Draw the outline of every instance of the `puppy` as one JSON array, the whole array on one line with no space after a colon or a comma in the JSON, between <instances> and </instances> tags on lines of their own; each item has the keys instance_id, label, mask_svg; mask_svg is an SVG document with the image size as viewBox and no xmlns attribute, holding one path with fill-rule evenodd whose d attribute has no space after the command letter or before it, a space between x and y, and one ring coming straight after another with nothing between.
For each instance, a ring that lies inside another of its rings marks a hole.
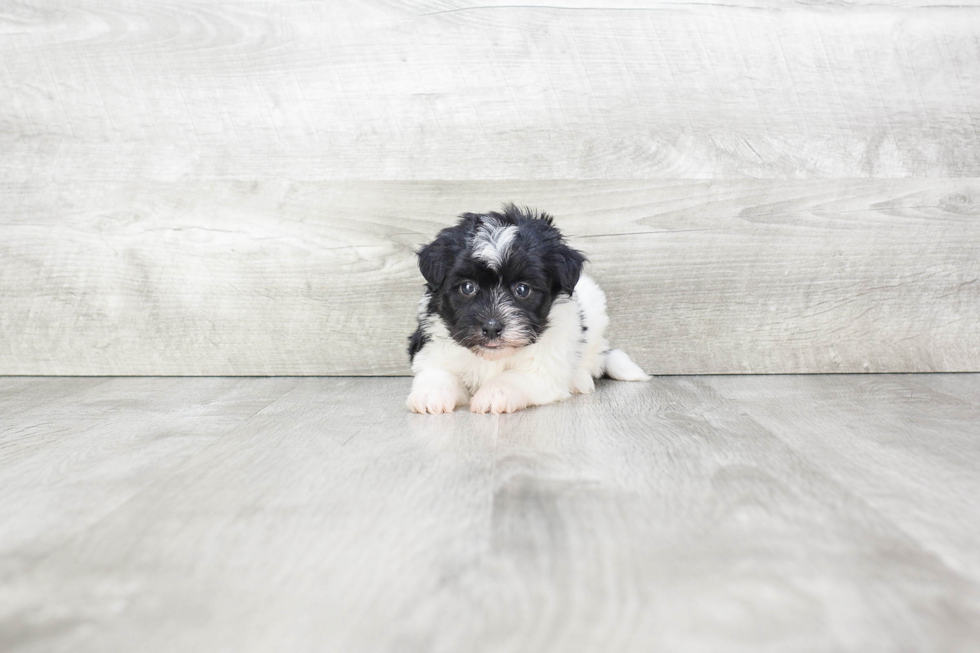
<instances>
[{"instance_id":1,"label":"puppy","mask_svg":"<svg viewBox=\"0 0 980 653\"><path fill-rule=\"evenodd\" d=\"M507 413L568 398L573 393L591 393L596 379L605 373L617 380L641 381L649 378L622 350L610 350L603 334L608 323L604 293L593 280L582 274L584 255L568 246L549 215L510 205L501 212L461 215L457 225L442 230L433 242L418 251L419 267L427 285L419 305L418 328L408 341L414 381L406 406L418 413L447 413L467 403L475 413Z\"/></svg>"}]
</instances>

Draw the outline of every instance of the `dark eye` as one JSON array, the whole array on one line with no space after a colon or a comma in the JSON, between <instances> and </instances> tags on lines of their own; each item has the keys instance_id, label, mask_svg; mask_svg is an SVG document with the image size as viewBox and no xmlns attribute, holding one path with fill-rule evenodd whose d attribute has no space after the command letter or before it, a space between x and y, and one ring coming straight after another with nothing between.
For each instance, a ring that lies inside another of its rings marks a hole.
<instances>
[{"instance_id":1,"label":"dark eye","mask_svg":"<svg viewBox=\"0 0 980 653\"><path fill-rule=\"evenodd\" d=\"M468 296L473 295L476 291L476 286L473 282L469 281L464 281L459 287L460 291L464 296Z\"/></svg>"},{"instance_id":2,"label":"dark eye","mask_svg":"<svg viewBox=\"0 0 980 653\"><path fill-rule=\"evenodd\" d=\"M527 298L531 291L531 287L524 283L519 283L514 286L514 291L517 296L521 298Z\"/></svg>"}]
</instances>

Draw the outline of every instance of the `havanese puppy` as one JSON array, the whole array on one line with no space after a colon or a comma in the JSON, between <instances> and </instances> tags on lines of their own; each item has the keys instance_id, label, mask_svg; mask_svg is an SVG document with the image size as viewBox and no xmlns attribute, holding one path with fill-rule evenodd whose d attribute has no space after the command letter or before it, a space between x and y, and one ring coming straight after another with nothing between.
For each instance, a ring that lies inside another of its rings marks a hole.
<instances>
[{"instance_id":1,"label":"havanese puppy","mask_svg":"<svg viewBox=\"0 0 980 653\"><path fill-rule=\"evenodd\" d=\"M609 348L603 333L608 323L605 295L598 285L582 272L585 255L567 245L549 215L506 204L501 212L461 215L457 225L441 230L433 242L418 250L418 261L427 286L419 305L418 328L408 341L414 379L407 406L418 413L447 413L468 402L471 411L478 413L507 413L568 398L572 393L592 393L595 379L605 374L618 380L639 381L649 378L623 351Z\"/></svg>"}]
</instances>

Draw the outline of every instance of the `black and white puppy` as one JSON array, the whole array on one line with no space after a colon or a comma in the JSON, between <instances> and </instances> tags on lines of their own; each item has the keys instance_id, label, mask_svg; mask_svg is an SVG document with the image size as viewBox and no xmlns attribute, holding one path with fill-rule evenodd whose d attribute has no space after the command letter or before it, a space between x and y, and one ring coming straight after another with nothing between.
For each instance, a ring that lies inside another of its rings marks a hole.
<instances>
[{"instance_id":1,"label":"black and white puppy","mask_svg":"<svg viewBox=\"0 0 980 653\"><path fill-rule=\"evenodd\" d=\"M592 279L582 274L584 255L568 246L549 215L506 205L501 212L461 215L457 225L442 230L433 242L418 251L419 267L427 286L419 305L419 327L410 338L409 352L415 377L406 406L418 413L447 413L469 402L471 412L507 413L568 398L572 393L591 393L594 389L594 379L606 374L615 379L637 381L649 378L622 350L610 350L603 334L608 323L605 295Z\"/></svg>"}]
</instances>

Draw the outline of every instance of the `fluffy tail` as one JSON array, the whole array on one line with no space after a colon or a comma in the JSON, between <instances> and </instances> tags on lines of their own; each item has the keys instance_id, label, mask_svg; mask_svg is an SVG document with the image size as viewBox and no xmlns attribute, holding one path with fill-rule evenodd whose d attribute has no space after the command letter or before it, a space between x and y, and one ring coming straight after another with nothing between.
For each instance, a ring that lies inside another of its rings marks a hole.
<instances>
[{"instance_id":1,"label":"fluffy tail","mask_svg":"<svg viewBox=\"0 0 980 653\"><path fill-rule=\"evenodd\" d=\"M612 379L627 381L645 381L650 378L637 364L633 362L627 354L621 350L617 349L612 349L604 352L604 370Z\"/></svg>"}]
</instances>

